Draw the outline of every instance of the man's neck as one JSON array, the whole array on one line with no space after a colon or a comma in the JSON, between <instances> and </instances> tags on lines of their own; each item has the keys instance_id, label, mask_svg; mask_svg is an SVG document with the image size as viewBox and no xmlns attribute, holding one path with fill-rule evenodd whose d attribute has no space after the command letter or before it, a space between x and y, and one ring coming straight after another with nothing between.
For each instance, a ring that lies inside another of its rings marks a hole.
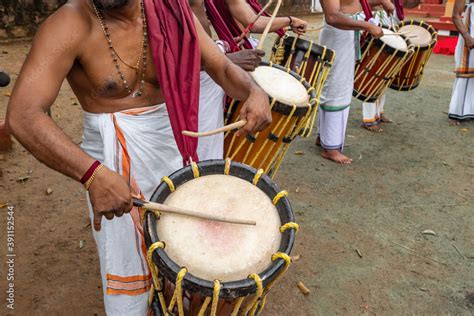
<instances>
[{"instance_id":1,"label":"man's neck","mask_svg":"<svg viewBox=\"0 0 474 316\"><path fill-rule=\"evenodd\" d=\"M119 8L106 10L102 10L102 14L103 14L105 18L114 19L122 21L127 23L134 22L141 17L141 0L133 0L128 4L124 6Z\"/></svg>"}]
</instances>

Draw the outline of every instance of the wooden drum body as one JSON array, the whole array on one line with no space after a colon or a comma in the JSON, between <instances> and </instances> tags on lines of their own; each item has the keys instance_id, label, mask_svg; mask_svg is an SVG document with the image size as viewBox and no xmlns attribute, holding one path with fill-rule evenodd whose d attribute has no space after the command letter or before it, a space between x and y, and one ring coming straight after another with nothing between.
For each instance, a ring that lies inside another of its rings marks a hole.
<instances>
[{"instance_id":1,"label":"wooden drum body","mask_svg":"<svg viewBox=\"0 0 474 316\"><path fill-rule=\"evenodd\" d=\"M258 315L263 310L269 290L288 268L291 261L289 255L293 246L298 225L294 221L294 215L285 190L281 191L273 181L262 172L245 165L227 160L211 160L183 168L164 180L152 196L152 201L201 211L210 214L230 214L234 217L246 218L257 222L257 226L248 226L213 222L184 216L166 214L162 215L152 212L145 213L144 231L150 269L153 277L153 286L150 298L154 315Z\"/></svg>"},{"instance_id":2,"label":"wooden drum body","mask_svg":"<svg viewBox=\"0 0 474 316\"><path fill-rule=\"evenodd\" d=\"M282 66L293 71L297 74L305 78L308 83L315 89L316 97L316 105L313 109L311 114L300 136L310 137L315 122L316 114L320 99L321 93L336 55L334 51L324 46L321 46L311 41L306 40L299 37L289 36L277 39L273 47L272 54L270 60L274 63Z\"/></svg>"},{"instance_id":3,"label":"wooden drum body","mask_svg":"<svg viewBox=\"0 0 474 316\"><path fill-rule=\"evenodd\" d=\"M355 71L354 88L353 96L364 102L375 102L385 91L391 83L395 76L405 64L408 59L413 53L413 47L408 45L407 40L402 37L395 34L391 30L383 29L385 35L379 39L374 38L369 35L362 47L362 56L361 60L357 62Z\"/></svg>"},{"instance_id":4,"label":"wooden drum body","mask_svg":"<svg viewBox=\"0 0 474 316\"><path fill-rule=\"evenodd\" d=\"M313 88L303 79L295 73L281 66L262 63L251 75L269 96L273 120L271 125L263 131L255 135L237 136L234 130L225 134L224 150L225 156L233 160L247 164L257 169L263 169L265 173L275 175L280 166L283 159L286 154L290 144L304 128L309 116L316 104L316 94ZM230 104L226 120L226 124L234 123L240 119L239 115L243 103L234 99ZM297 95L293 99L292 94Z\"/></svg>"},{"instance_id":5,"label":"wooden drum body","mask_svg":"<svg viewBox=\"0 0 474 316\"><path fill-rule=\"evenodd\" d=\"M401 23L398 28L398 32L405 33L408 38L408 42L414 46L414 53L407 61L400 71L395 77L390 87L395 90L402 91L409 91L415 89L420 84L423 74L425 66L427 63L437 42L437 32L432 26L422 21L409 20Z\"/></svg>"}]
</instances>

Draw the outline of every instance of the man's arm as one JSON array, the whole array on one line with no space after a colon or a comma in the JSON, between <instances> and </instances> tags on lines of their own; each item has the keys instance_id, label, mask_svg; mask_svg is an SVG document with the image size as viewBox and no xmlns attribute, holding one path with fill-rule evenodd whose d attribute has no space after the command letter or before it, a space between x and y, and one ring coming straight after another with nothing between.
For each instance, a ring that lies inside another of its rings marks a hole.
<instances>
[{"instance_id":1,"label":"man's arm","mask_svg":"<svg viewBox=\"0 0 474 316\"><path fill-rule=\"evenodd\" d=\"M254 21L257 15L249 4L244 0L227 0L226 3L232 15L244 28ZM302 34L306 32L307 22L297 18L293 17L277 17L273 22L269 32L274 32L282 28L290 26L294 32L298 34ZM255 33L262 33L269 22L270 18L261 15L252 28L251 31Z\"/></svg>"},{"instance_id":2,"label":"man's arm","mask_svg":"<svg viewBox=\"0 0 474 316\"><path fill-rule=\"evenodd\" d=\"M268 96L252 79L250 75L234 64L220 51L195 18L196 23L196 27L199 37L202 59L202 66L215 82L221 86L229 96L245 102L240 114L242 119L246 119L248 123L242 128L241 133L253 133L265 129L271 122L271 113Z\"/></svg>"},{"instance_id":3,"label":"man's arm","mask_svg":"<svg viewBox=\"0 0 474 316\"><path fill-rule=\"evenodd\" d=\"M470 49L474 49L474 40L467 29L463 21L462 16L464 12L465 6L465 0L456 0L454 6L452 18L453 22L454 23L456 28L462 37L464 38L466 46Z\"/></svg>"},{"instance_id":4,"label":"man's arm","mask_svg":"<svg viewBox=\"0 0 474 316\"><path fill-rule=\"evenodd\" d=\"M382 36L383 32L381 28L374 24L365 21L355 20L349 17L342 12L339 0L321 0L321 4L325 17L327 23L332 26L340 29L347 30L362 30L370 32L373 36L377 38Z\"/></svg>"},{"instance_id":5,"label":"man's arm","mask_svg":"<svg viewBox=\"0 0 474 316\"><path fill-rule=\"evenodd\" d=\"M385 11L387 12L389 16L394 14L395 8L395 7L391 0L369 0L369 5L373 8L377 6L382 6L384 10Z\"/></svg>"},{"instance_id":6,"label":"man's arm","mask_svg":"<svg viewBox=\"0 0 474 316\"><path fill-rule=\"evenodd\" d=\"M56 98L63 82L70 70L79 52L82 42L89 32L81 15L67 4L48 19L42 26L35 37L31 50L22 68L12 94L7 111L7 123L9 128L20 143L33 154L36 158L50 167L78 181L93 163L94 159L81 150L57 125L46 113L50 109ZM100 221L102 214L110 219L115 215L119 216L128 211L131 201L129 188L121 176L104 168L97 176L90 189L91 200L96 214L94 225L96 229L100 229Z\"/></svg>"}]
</instances>

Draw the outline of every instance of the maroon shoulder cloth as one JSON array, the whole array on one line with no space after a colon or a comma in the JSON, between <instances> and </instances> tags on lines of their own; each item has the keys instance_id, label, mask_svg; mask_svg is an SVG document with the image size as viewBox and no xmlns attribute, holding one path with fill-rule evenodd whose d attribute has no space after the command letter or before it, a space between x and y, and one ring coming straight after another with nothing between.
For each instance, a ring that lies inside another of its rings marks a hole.
<instances>
[{"instance_id":1,"label":"maroon shoulder cloth","mask_svg":"<svg viewBox=\"0 0 474 316\"><path fill-rule=\"evenodd\" d=\"M372 9L370 6L370 3L369 5L368 0L360 0L361 5L365 16L365 20L368 21L373 18Z\"/></svg>"},{"instance_id":2,"label":"maroon shoulder cloth","mask_svg":"<svg viewBox=\"0 0 474 316\"><path fill-rule=\"evenodd\" d=\"M403 21L405 17L403 4L403 0L394 0L394 3L396 8L396 12L397 16L400 21Z\"/></svg>"},{"instance_id":3,"label":"maroon shoulder cloth","mask_svg":"<svg viewBox=\"0 0 474 316\"><path fill-rule=\"evenodd\" d=\"M233 39L239 37L243 31L234 19L227 6L225 0L205 0L205 3L208 16L220 39L229 42L231 48L235 47L236 43ZM247 3L251 6L253 10L257 13L261 11L262 7L257 0L247 0ZM226 26L227 30L230 34L232 38L232 42L228 40L226 35L223 32L223 26ZM244 39L244 48L249 49L253 48L250 42L246 39ZM285 31L281 29L276 32L280 37L285 36ZM268 14L264 13L263 16L269 16ZM219 33L220 30L223 33ZM233 51L237 51L234 48Z\"/></svg>"},{"instance_id":4,"label":"maroon shoulder cloth","mask_svg":"<svg viewBox=\"0 0 474 316\"><path fill-rule=\"evenodd\" d=\"M197 149L197 139L181 135L183 130L197 131L198 125L200 62L201 57L198 37L194 22L194 17L187 0L144 0L148 26L148 34L159 83L163 92L174 136L185 165L189 164L190 160L198 162Z\"/></svg>"}]
</instances>

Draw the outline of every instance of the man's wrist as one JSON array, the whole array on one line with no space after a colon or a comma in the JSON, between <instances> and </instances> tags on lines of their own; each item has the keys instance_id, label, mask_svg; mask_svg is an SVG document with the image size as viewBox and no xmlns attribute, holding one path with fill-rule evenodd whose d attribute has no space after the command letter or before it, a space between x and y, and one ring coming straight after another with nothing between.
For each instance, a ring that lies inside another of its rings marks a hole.
<instances>
[{"instance_id":1,"label":"man's wrist","mask_svg":"<svg viewBox=\"0 0 474 316\"><path fill-rule=\"evenodd\" d=\"M293 22L294 22L292 17L290 16L286 17L289 19L289 24L288 25L289 27L293 27Z\"/></svg>"}]
</instances>

